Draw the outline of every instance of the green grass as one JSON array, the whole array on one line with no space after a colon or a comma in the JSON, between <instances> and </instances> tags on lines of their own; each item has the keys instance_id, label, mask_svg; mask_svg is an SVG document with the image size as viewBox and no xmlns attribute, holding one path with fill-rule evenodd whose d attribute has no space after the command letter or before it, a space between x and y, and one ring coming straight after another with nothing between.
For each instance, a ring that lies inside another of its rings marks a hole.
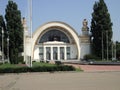
<instances>
[{"instance_id":1,"label":"green grass","mask_svg":"<svg viewBox=\"0 0 120 90\"><path fill-rule=\"evenodd\" d=\"M2 64L1 63L0 68L11 68L24 67L27 65L23 64L14 64L4 63L6 64ZM39 62L33 62L33 67L35 67L42 66L40 67L45 66L57 66L54 64L45 63Z\"/></svg>"},{"instance_id":2,"label":"green grass","mask_svg":"<svg viewBox=\"0 0 120 90\"><path fill-rule=\"evenodd\" d=\"M75 71L79 72L84 71L79 68L75 68Z\"/></svg>"},{"instance_id":3,"label":"green grass","mask_svg":"<svg viewBox=\"0 0 120 90\"><path fill-rule=\"evenodd\" d=\"M18 64L13 64L5 63L7 64L2 64L1 63L0 68L15 68L20 67L24 67L26 66L22 66Z\"/></svg>"},{"instance_id":4,"label":"green grass","mask_svg":"<svg viewBox=\"0 0 120 90\"><path fill-rule=\"evenodd\" d=\"M42 66L40 67L45 66L57 66L54 64L52 64L40 62L33 62L33 67Z\"/></svg>"}]
</instances>

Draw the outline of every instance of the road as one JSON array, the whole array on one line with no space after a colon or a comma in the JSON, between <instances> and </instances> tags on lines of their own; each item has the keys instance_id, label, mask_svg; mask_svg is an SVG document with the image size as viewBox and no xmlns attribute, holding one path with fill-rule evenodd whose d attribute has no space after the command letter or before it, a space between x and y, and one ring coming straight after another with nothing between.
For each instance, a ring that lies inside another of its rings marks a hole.
<instances>
[{"instance_id":1,"label":"road","mask_svg":"<svg viewBox=\"0 0 120 90\"><path fill-rule=\"evenodd\" d=\"M0 90L120 90L120 72L57 72L53 73L32 73L14 74L10 74L0 75Z\"/></svg>"}]
</instances>

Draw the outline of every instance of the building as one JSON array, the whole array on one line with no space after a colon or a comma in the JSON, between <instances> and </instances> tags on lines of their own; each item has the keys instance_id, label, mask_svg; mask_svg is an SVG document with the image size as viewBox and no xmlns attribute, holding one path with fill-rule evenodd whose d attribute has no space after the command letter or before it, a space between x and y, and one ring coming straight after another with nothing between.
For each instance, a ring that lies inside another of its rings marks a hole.
<instances>
[{"instance_id":1,"label":"building","mask_svg":"<svg viewBox=\"0 0 120 90\"><path fill-rule=\"evenodd\" d=\"M32 35L32 38L28 33L28 31L25 19L23 19L24 33L24 60L27 60L28 58L32 58L33 61L37 61L37 62L41 61L54 60L59 60L64 62L65 61L77 61L84 57L84 55L89 54L90 54L91 50L90 49L90 40L89 29L87 25L87 23L88 23L86 19L84 19L83 24L82 30L82 34L80 35L69 25L63 22L57 21L47 22L49 23L44 24L37 29Z\"/></svg>"}]
</instances>

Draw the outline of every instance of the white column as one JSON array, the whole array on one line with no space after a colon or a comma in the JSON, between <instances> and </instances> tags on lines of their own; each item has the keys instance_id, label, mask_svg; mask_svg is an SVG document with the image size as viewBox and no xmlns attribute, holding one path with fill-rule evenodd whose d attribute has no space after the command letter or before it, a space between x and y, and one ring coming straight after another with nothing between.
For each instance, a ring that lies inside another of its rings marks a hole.
<instances>
[{"instance_id":1,"label":"white column","mask_svg":"<svg viewBox=\"0 0 120 90\"><path fill-rule=\"evenodd\" d=\"M57 55L57 59L60 60L60 47L57 47L57 51L58 51Z\"/></svg>"},{"instance_id":2,"label":"white column","mask_svg":"<svg viewBox=\"0 0 120 90\"><path fill-rule=\"evenodd\" d=\"M51 60L53 60L53 47L50 47L51 51Z\"/></svg>"},{"instance_id":3,"label":"white column","mask_svg":"<svg viewBox=\"0 0 120 90\"><path fill-rule=\"evenodd\" d=\"M67 58L66 47L65 45L64 47L64 57L65 61Z\"/></svg>"},{"instance_id":4,"label":"white column","mask_svg":"<svg viewBox=\"0 0 120 90\"><path fill-rule=\"evenodd\" d=\"M46 63L46 47L44 45L44 53L43 58L44 56L44 60Z\"/></svg>"}]
</instances>

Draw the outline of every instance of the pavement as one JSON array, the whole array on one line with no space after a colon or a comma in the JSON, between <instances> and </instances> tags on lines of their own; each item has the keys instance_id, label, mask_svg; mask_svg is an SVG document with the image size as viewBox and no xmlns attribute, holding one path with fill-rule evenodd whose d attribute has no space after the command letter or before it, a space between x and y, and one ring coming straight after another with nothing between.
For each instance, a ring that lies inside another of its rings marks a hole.
<instances>
[{"instance_id":1,"label":"pavement","mask_svg":"<svg viewBox=\"0 0 120 90\"><path fill-rule=\"evenodd\" d=\"M0 90L120 90L120 72L57 72L53 73L32 73L14 74L10 74L0 75Z\"/></svg>"},{"instance_id":2,"label":"pavement","mask_svg":"<svg viewBox=\"0 0 120 90\"><path fill-rule=\"evenodd\" d=\"M74 64L64 64L67 65L72 65L73 67L82 69L84 72L95 72L108 71L120 71L120 65L88 65Z\"/></svg>"},{"instance_id":3,"label":"pavement","mask_svg":"<svg viewBox=\"0 0 120 90\"><path fill-rule=\"evenodd\" d=\"M71 64L75 67L80 68L85 71L83 72L56 72L52 73L46 72L30 73L12 74L0 74L0 90L120 90L120 66L100 65L87 65ZM71 65L70 63L69 65Z\"/></svg>"},{"instance_id":4,"label":"pavement","mask_svg":"<svg viewBox=\"0 0 120 90\"><path fill-rule=\"evenodd\" d=\"M77 65L83 70L85 71L83 72L93 72L106 71L120 71L120 66L116 65Z\"/></svg>"}]
</instances>

